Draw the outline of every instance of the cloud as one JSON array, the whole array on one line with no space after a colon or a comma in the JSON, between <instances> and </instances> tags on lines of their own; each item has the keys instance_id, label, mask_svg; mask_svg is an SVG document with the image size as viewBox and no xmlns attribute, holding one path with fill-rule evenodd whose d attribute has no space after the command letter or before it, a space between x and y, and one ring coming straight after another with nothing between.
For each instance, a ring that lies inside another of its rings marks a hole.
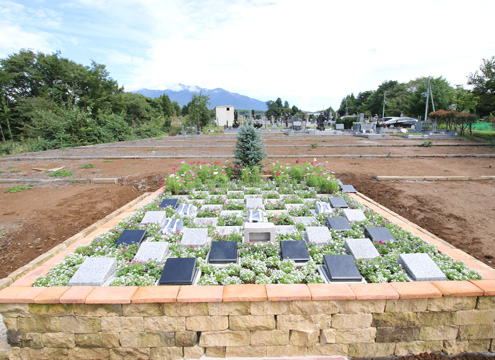
<instances>
[{"instance_id":1,"label":"cloud","mask_svg":"<svg viewBox=\"0 0 495 360\"><path fill-rule=\"evenodd\" d=\"M105 64L115 79L128 90L143 88L162 89L180 83L209 88L219 87L263 100L280 98L308 111L330 106L338 107L342 98L351 93L375 89L385 80L405 82L423 76L442 76L453 84L465 84L467 75L479 68L482 58L488 58L495 54L495 45L491 39L491 15L495 9L494 0L406 0L402 1L384 0L369 1L363 0L336 1L320 0L167 0L94 0L38 1L25 6L19 1L2 1L0 12L0 30L4 35L0 40L0 54L5 54L26 47L44 51L61 50L63 55L82 63L89 63L89 59Z\"/></svg>"}]
</instances>

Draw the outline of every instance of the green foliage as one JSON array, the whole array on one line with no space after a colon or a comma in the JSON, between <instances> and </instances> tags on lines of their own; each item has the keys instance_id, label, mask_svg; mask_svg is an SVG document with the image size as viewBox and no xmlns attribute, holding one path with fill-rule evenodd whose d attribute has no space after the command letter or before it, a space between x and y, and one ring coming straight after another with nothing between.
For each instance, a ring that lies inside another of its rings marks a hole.
<instances>
[{"instance_id":1,"label":"green foliage","mask_svg":"<svg viewBox=\"0 0 495 360\"><path fill-rule=\"evenodd\" d=\"M80 167L82 169L86 169L93 168L96 166L93 164L86 164Z\"/></svg>"},{"instance_id":2,"label":"green foliage","mask_svg":"<svg viewBox=\"0 0 495 360\"><path fill-rule=\"evenodd\" d=\"M208 109L208 105L210 104L210 100L209 95L203 95L200 91L200 95L193 94L192 100L183 108L187 108L188 119L187 121L189 125L198 125L198 121L201 127L207 126L211 120L210 113Z\"/></svg>"},{"instance_id":3,"label":"green foliage","mask_svg":"<svg viewBox=\"0 0 495 360\"><path fill-rule=\"evenodd\" d=\"M237 135L237 140L234 152L234 169L239 173L241 169L251 169L256 166L260 167L264 166L261 163L267 156L263 142L261 137L261 133L257 130L250 123L240 127L240 131Z\"/></svg>"},{"instance_id":4,"label":"green foliage","mask_svg":"<svg viewBox=\"0 0 495 360\"><path fill-rule=\"evenodd\" d=\"M474 73L469 74L468 79L468 84L473 86L472 92L479 100L475 106L476 112L479 116L487 116L491 113L495 113L495 58L493 55L490 59L483 59L480 68Z\"/></svg>"},{"instance_id":5,"label":"green foliage","mask_svg":"<svg viewBox=\"0 0 495 360\"><path fill-rule=\"evenodd\" d=\"M48 174L49 177L67 177L72 175L72 172L69 170L59 170Z\"/></svg>"},{"instance_id":6,"label":"green foliage","mask_svg":"<svg viewBox=\"0 0 495 360\"><path fill-rule=\"evenodd\" d=\"M430 141L424 141L421 145L421 146L426 147L430 147L432 146L432 142Z\"/></svg>"},{"instance_id":7,"label":"green foliage","mask_svg":"<svg viewBox=\"0 0 495 360\"><path fill-rule=\"evenodd\" d=\"M15 185L4 191L4 193L16 193L21 191L28 190L32 189L34 187L31 185Z\"/></svg>"}]
</instances>

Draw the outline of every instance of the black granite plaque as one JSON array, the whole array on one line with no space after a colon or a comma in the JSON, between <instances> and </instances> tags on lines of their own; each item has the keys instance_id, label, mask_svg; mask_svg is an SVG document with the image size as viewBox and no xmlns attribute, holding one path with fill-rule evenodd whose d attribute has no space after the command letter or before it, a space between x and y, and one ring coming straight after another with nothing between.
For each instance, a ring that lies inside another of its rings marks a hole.
<instances>
[{"instance_id":1,"label":"black granite plaque","mask_svg":"<svg viewBox=\"0 0 495 360\"><path fill-rule=\"evenodd\" d=\"M291 259L295 261L309 261L309 254L306 245L305 241L281 241L280 243L282 259Z\"/></svg>"},{"instance_id":2,"label":"black granite plaque","mask_svg":"<svg viewBox=\"0 0 495 360\"><path fill-rule=\"evenodd\" d=\"M117 240L115 246L118 246L124 244L130 245L133 244L140 244L143 239L144 239L146 232L146 230L124 230L120 236Z\"/></svg>"},{"instance_id":3,"label":"black granite plaque","mask_svg":"<svg viewBox=\"0 0 495 360\"><path fill-rule=\"evenodd\" d=\"M395 237L391 234L388 228L384 227L365 227L365 236L369 238L373 241L380 241L384 242L389 241L395 242L396 241Z\"/></svg>"},{"instance_id":4,"label":"black granite plaque","mask_svg":"<svg viewBox=\"0 0 495 360\"><path fill-rule=\"evenodd\" d=\"M329 228L338 231L352 230L352 228L347 218L343 217L330 217L328 218L327 219L327 224Z\"/></svg>"},{"instance_id":5,"label":"black granite plaque","mask_svg":"<svg viewBox=\"0 0 495 360\"><path fill-rule=\"evenodd\" d=\"M352 186L354 185L341 185L341 188L343 192L350 193L355 193L358 191Z\"/></svg>"},{"instance_id":6,"label":"black granite plaque","mask_svg":"<svg viewBox=\"0 0 495 360\"><path fill-rule=\"evenodd\" d=\"M332 282L358 282L362 281L362 278L357 267L353 258L351 255L323 255L324 263L324 269L328 278Z\"/></svg>"},{"instance_id":7,"label":"black granite plaque","mask_svg":"<svg viewBox=\"0 0 495 360\"><path fill-rule=\"evenodd\" d=\"M237 242L233 241L213 241L211 245L211 249L209 259L209 263L222 263L231 262L235 263L237 260Z\"/></svg>"},{"instance_id":8,"label":"black granite plaque","mask_svg":"<svg viewBox=\"0 0 495 360\"><path fill-rule=\"evenodd\" d=\"M173 208L174 210L177 206L179 201L178 199L163 199L159 207L161 208L165 208L169 206Z\"/></svg>"},{"instance_id":9,"label":"black granite plaque","mask_svg":"<svg viewBox=\"0 0 495 360\"><path fill-rule=\"evenodd\" d=\"M345 199L341 198L329 198L329 202L332 208L348 208L348 204L346 203Z\"/></svg>"},{"instance_id":10,"label":"black granite plaque","mask_svg":"<svg viewBox=\"0 0 495 360\"><path fill-rule=\"evenodd\" d=\"M192 285L195 273L196 262L196 258L168 258L166 262L159 281L159 285Z\"/></svg>"}]
</instances>

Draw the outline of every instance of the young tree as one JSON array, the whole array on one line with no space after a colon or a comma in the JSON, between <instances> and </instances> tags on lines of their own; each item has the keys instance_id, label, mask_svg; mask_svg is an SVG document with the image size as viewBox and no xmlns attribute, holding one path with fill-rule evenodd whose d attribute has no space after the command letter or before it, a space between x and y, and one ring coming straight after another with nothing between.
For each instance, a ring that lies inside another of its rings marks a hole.
<instances>
[{"instance_id":1,"label":"young tree","mask_svg":"<svg viewBox=\"0 0 495 360\"><path fill-rule=\"evenodd\" d=\"M237 136L237 142L234 151L234 155L235 159L234 163L235 169L248 168L253 168L254 166L258 166L262 167L261 161L267 156L263 142L261 138L261 133L253 127L251 123L249 123L240 127L240 130Z\"/></svg>"}]
</instances>

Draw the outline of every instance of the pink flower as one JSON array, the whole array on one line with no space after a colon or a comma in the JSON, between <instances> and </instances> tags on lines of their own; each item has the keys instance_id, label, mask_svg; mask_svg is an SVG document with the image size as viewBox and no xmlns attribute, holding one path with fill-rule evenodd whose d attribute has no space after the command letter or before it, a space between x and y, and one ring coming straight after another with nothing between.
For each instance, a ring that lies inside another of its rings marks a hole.
<instances>
[{"instance_id":1,"label":"pink flower","mask_svg":"<svg viewBox=\"0 0 495 360\"><path fill-rule=\"evenodd\" d=\"M217 161L214 162L216 166L217 165L220 163Z\"/></svg>"},{"instance_id":2,"label":"pink flower","mask_svg":"<svg viewBox=\"0 0 495 360\"><path fill-rule=\"evenodd\" d=\"M280 176L280 173L277 173L276 176Z\"/></svg>"}]
</instances>

